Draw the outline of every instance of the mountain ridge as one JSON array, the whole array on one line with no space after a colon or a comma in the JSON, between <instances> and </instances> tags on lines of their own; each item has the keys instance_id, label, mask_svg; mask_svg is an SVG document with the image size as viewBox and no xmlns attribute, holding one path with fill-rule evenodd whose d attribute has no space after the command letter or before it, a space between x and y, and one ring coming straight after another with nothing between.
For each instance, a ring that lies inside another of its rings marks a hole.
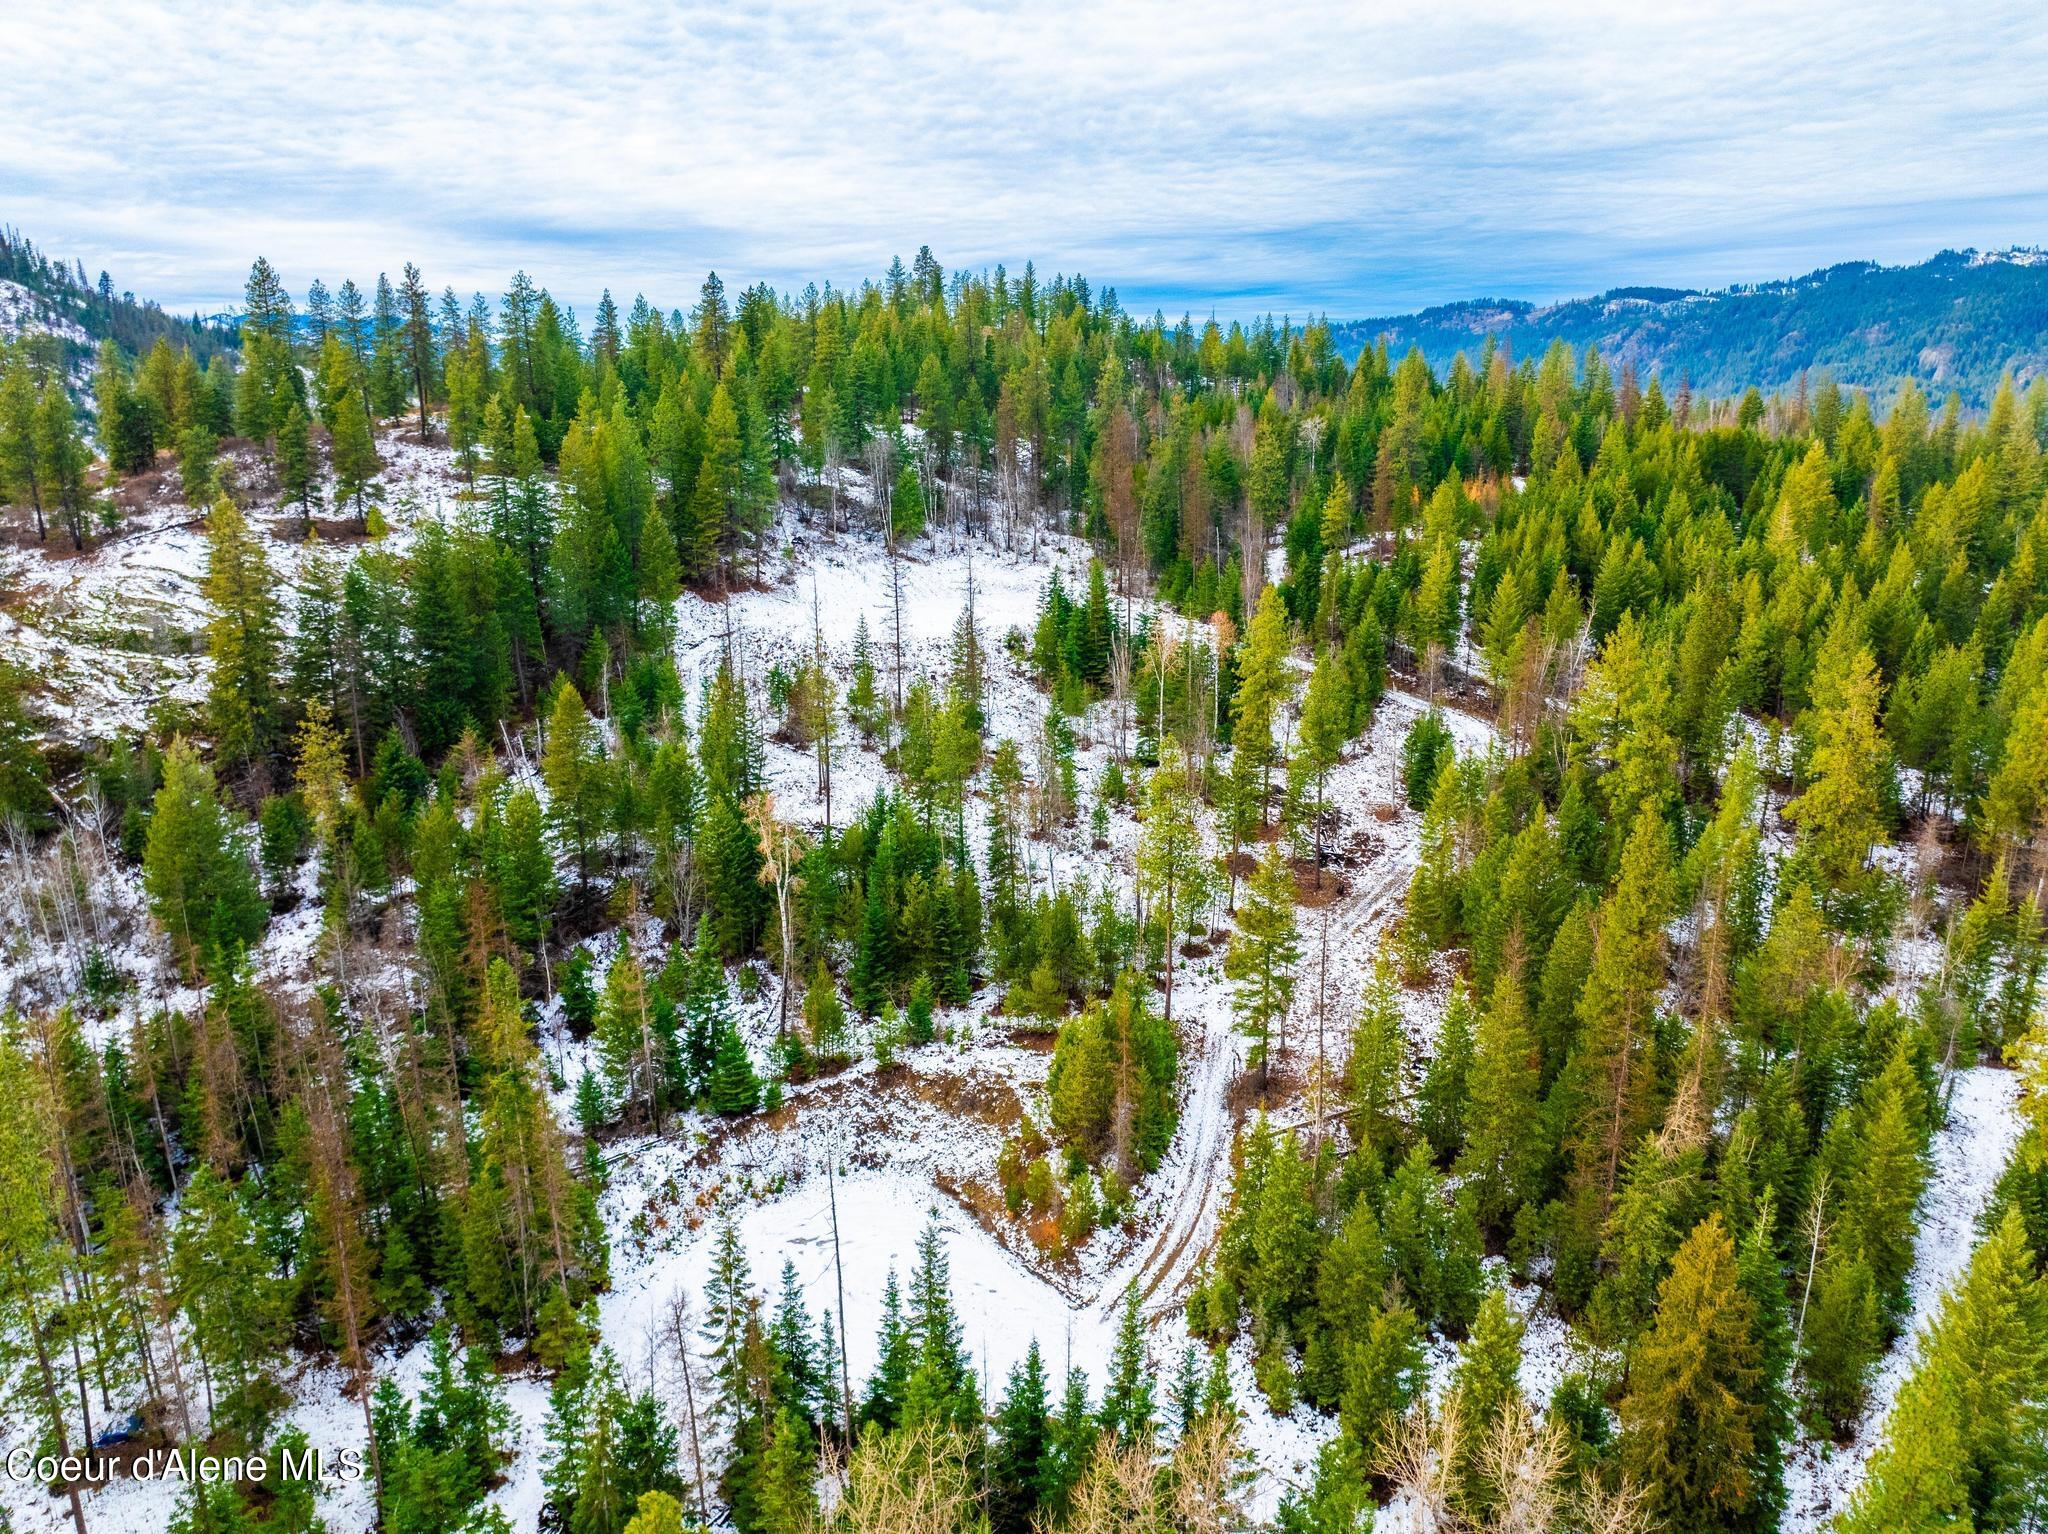
<instances>
[{"instance_id":1,"label":"mountain ridge","mask_svg":"<svg viewBox=\"0 0 2048 1534\"><path fill-rule=\"evenodd\" d=\"M2002 251L1945 250L1923 262L1895 266L1864 260L1840 262L1799 276L1709 289L1634 284L1547 303L1490 297L1459 300L1408 313L1332 323L1332 335L1348 358L1383 336L1396 355L1416 345L1439 368L1462 350L1470 358L1491 335L1517 358L1535 358L1555 340L1581 349L1593 344L1611 364L1632 363L1640 375L1660 374L1669 384L1689 375L1696 392L1726 396L1753 385L1766 390L1796 387L1800 374L1827 371L1840 383L1889 397L1908 376L1937 397L1955 390L1966 406L1983 407L2008 369L2021 385L2048 373L2048 250L2015 245Z\"/></svg>"}]
</instances>

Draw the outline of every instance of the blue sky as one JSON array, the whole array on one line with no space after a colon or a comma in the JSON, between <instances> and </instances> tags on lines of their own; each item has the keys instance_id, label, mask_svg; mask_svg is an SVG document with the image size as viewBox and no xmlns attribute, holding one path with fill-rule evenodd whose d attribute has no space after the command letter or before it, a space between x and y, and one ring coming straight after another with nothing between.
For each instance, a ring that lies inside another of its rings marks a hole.
<instances>
[{"instance_id":1,"label":"blue sky","mask_svg":"<svg viewBox=\"0 0 2048 1534\"><path fill-rule=\"evenodd\" d=\"M1793 274L1842 259L1915 260L1946 246L2048 242L2048 28L2036 7L1875 1L1851 7L1606 5L988 4L339 4L160 6L16 2L0 22L10 99L0 118L0 221L168 306L213 309L235 298L251 257L266 253L293 288L420 263L431 285L496 293L518 266L585 312L601 288L687 306L707 266L737 283L856 282L927 242L946 264L1082 271L1140 311L1373 315L1463 296L1562 297L1635 281L1704 286Z\"/></svg>"}]
</instances>

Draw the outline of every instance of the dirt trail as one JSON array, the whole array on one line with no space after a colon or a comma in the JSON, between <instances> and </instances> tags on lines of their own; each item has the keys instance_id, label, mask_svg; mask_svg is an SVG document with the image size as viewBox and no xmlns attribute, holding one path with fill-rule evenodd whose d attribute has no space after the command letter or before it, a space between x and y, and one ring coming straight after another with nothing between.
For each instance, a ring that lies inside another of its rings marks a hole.
<instances>
[{"instance_id":1,"label":"dirt trail","mask_svg":"<svg viewBox=\"0 0 2048 1534\"><path fill-rule=\"evenodd\" d=\"M1213 1008L1204 1010L1204 1032L1199 1047L1200 1068L1183 1113L1183 1130L1189 1133L1186 1151L1173 1157L1181 1177L1171 1196L1161 1229L1134 1261L1105 1285L1104 1309L1120 1304L1127 1288L1135 1285L1149 1320L1154 1322L1179 1305L1196 1262L1207 1245L1206 1231L1213 1226L1225 1183L1233 1123L1228 1101L1229 1089L1243 1061L1227 1018L1216 1018Z\"/></svg>"},{"instance_id":2,"label":"dirt trail","mask_svg":"<svg viewBox=\"0 0 2048 1534\"><path fill-rule=\"evenodd\" d=\"M1156 1324L1179 1309L1213 1238L1228 1184L1228 1163L1236 1126L1228 1095L1244 1061L1227 1010L1227 995L1218 994L1200 1011L1203 1033L1188 1052L1197 1071L1182 1109L1180 1132L1161 1172L1173 1179L1158 1232L1131 1257L1107 1275L1098 1307L1107 1316L1123 1303L1124 1294L1134 1285L1149 1323ZM1333 1028L1341 1028L1363 983L1363 974L1342 973L1345 967L1358 970L1363 938L1384 926L1398 908L1410 873L1409 859L1388 848L1375 857L1352 892L1331 908L1330 1016ZM1304 967L1314 964L1314 939L1304 931Z\"/></svg>"}]
</instances>

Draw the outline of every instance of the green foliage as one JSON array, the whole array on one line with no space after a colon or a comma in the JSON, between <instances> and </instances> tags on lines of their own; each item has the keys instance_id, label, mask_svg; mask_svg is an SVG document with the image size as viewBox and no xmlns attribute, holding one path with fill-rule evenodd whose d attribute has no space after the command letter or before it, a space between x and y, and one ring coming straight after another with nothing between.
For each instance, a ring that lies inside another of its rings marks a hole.
<instances>
[{"instance_id":1,"label":"green foliage","mask_svg":"<svg viewBox=\"0 0 2048 1534\"><path fill-rule=\"evenodd\" d=\"M1249 1041L1247 1065L1259 1073L1262 1086L1267 1076L1273 1033L1283 1026L1293 1002L1297 965L1300 955L1293 874L1275 843L1260 862L1247 886L1247 899L1238 914L1237 928L1225 956L1224 973L1235 983L1236 1025Z\"/></svg>"},{"instance_id":2,"label":"green foliage","mask_svg":"<svg viewBox=\"0 0 2048 1534\"><path fill-rule=\"evenodd\" d=\"M143 861L143 885L156 920L164 930L188 975L209 972L257 942L268 918L240 827L217 799L212 773L188 746L176 742L164 760L164 781L155 798Z\"/></svg>"},{"instance_id":3,"label":"green foliage","mask_svg":"<svg viewBox=\"0 0 2048 1534\"><path fill-rule=\"evenodd\" d=\"M1753 1298L1738 1285L1734 1249L1718 1214L1711 1214L1685 1239L1659 1292L1655 1323L1632 1354L1628 1389L1620 1406L1622 1459L1661 1516L1691 1528L1740 1528L1760 1494L1754 1458L1763 1412L1757 1396L1763 1383Z\"/></svg>"},{"instance_id":4,"label":"green foliage","mask_svg":"<svg viewBox=\"0 0 2048 1534\"><path fill-rule=\"evenodd\" d=\"M1061 1028L1047 1082L1054 1135L1092 1161L1108 1160L1127 1182L1156 1168L1172 1137L1177 1119L1174 1092L1179 1050L1172 1027L1150 1009L1134 976L1120 975L1107 1000L1092 1002Z\"/></svg>"},{"instance_id":5,"label":"green foliage","mask_svg":"<svg viewBox=\"0 0 2048 1534\"><path fill-rule=\"evenodd\" d=\"M1404 736L1401 749L1402 784L1409 806L1419 812L1427 809L1433 796L1439 775L1455 753L1455 743L1440 710L1433 709L1417 717Z\"/></svg>"}]
</instances>

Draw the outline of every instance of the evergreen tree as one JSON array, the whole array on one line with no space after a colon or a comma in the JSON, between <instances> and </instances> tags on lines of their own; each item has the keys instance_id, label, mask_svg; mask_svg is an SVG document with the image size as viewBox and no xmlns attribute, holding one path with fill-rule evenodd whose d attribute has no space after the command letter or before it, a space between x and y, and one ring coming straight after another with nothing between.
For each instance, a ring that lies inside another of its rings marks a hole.
<instances>
[{"instance_id":1,"label":"evergreen tree","mask_svg":"<svg viewBox=\"0 0 2048 1534\"><path fill-rule=\"evenodd\" d=\"M268 915L241 831L216 798L213 776L188 745L176 741L163 761L163 783L155 798L143 860L143 887L156 920L165 931L188 977L213 968L229 955L252 946L264 931Z\"/></svg>"},{"instance_id":2,"label":"evergreen tree","mask_svg":"<svg viewBox=\"0 0 2048 1534\"><path fill-rule=\"evenodd\" d=\"M294 400L279 424L277 436L277 459L282 503L299 508L302 533L310 537L313 527L313 518L321 503L314 452L310 432L310 422L303 406Z\"/></svg>"},{"instance_id":3,"label":"evergreen tree","mask_svg":"<svg viewBox=\"0 0 2048 1534\"><path fill-rule=\"evenodd\" d=\"M1816 676L1813 708L1815 744L1807 766L1808 788L1785 806L1784 815L1802 829L1801 857L1813 868L1823 889L1853 903L1868 890L1872 879L1864 866L1872 848L1884 840L1878 775L1888 758L1877 720L1880 681L1868 650L1858 650L1839 676Z\"/></svg>"},{"instance_id":4,"label":"evergreen tree","mask_svg":"<svg viewBox=\"0 0 2048 1534\"><path fill-rule=\"evenodd\" d=\"M1620 1406L1622 1463L1643 1488L1654 1512L1675 1527L1707 1529L1742 1527L1765 1490L1757 1482L1758 1437L1766 1415L1757 1402L1763 1381L1755 1302L1740 1283L1733 1245L1718 1213L1710 1214L1681 1245L1660 1291L1655 1322L1631 1355L1627 1390Z\"/></svg>"},{"instance_id":5,"label":"evergreen tree","mask_svg":"<svg viewBox=\"0 0 2048 1534\"><path fill-rule=\"evenodd\" d=\"M381 469L369 421L357 396L351 389L337 403L331 425L333 433L332 452L336 502L350 504L355 510L359 531L368 532L367 491Z\"/></svg>"},{"instance_id":6,"label":"evergreen tree","mask_svg":"<svg viewBox=\"0 0 2048 1534\"><path fill-rule=\"evenodd\" d=\"M1654 1127L1656 1080L1655 1008L1665 975L1664 931L1669 895L1668 835L1662 821L1646 808L1628 839L1617 884L1601 909L1596 928L1592 965L1577 1003L1579 1040L1560 1087L1569 1115L1566 1142L1573 1160L1574 1243L1588 1243L1604 1221L1620 1182L1624 1153Z\"/></svg>"},{"instance_id":7,"label":"evergreen tree","mask_svg":"<svg viewBox=\"0 0 2048 1534\"><path fill-rule=\"evenodd\" d=\"M1375 1312L1361 1335L1348 1346L1344 1360L1340 1415L1346 1436L1363 1450L1369 1461L1381 1454L1388 1444L1387 1436L1422 1389L1424 1369L1420 1331L1413 1311L1397 1301Z\"/></svg>"},{"instance_id":8,"label":"evergreen tree","mask_svg":"<svg viewBox=\"0 0 2048 1534\"><path fill-rule=\"evenodd\" d=\"M956 1431L979 1430L981 1407L969 1355L961 1343L961 1328L951 1300L950 1269L935 1211L919 1239L917 1264L911 1279L905 1334L913 1365L903 1389L903 1420L907 1426L932 1422Z\"/></svg>"},{"instance_id":9,"label":"evergreen tree","mask_svg":"<svg viewBox=\"0 0 2048 1534\"><path fill-rule=\"evenodd\" d=\"M1231 796L1236 808L1233 819L1233 853L1239 836L1267 825L1270 770L1277 756L1272 728L1287 685L1287 637L1284 610L1277 588L1268 588L1261 597L1239 655L1237 684L1233 697Z\"/></svg>"},{"instance_id":10,"label":"evergreen tree","mask_svg":"<svg viewBox=\"0 0 2048 1534\"><path fill-rule=\"evenodd\" d=\"M558 678L540 768L549 795L548 814L558 838L575 860L580 877L586 884L595 864L596 842L607 796L603 744L576 687L565 678Z\"/></svg>"},{"instance_id":11,"label":"evergreen tree","mask_svg":"<svg viewBox=\"0 0 2048 1534\"><path fill-rule=\"evenodd\" d=\"M1151 1445L1157 1432L1154 1386L1137 1291L1134 1287L1127 1290L1108 1364L1108 1372L1099 1418L1104 1430L1128 1444Z\"/></svg>"},{"instance_id":12,"label":"evergreen tree","mask_svg":"<svg viewBox=\"0 0 2048 1534\"><path fill-rule=\"evenodd\" d=\"M239 509L225 496L215 503L207 523L208 558L202 590L214 610L206 628L210 662L208 712L219 758L226 764L265 759L276 747L281 731L278 676L282 643L275 603L275 578Z\"/></svg>"},{"instance_id":13,"label":"evergreen tree","mask_svg":"<svg viewBox=\"0 0 2048 1534\"><path fill-rule=\"evenodd\" d=\"M1857 1534L1878 1528L1943 1527L2013 1528L2026 1526L2039 1493L2048 1447L2044 1371L2048 1371L2048 1300L2016 1210L2008 1210L1977 1251L1960 1283L1945 1298L1921 1345L1920 1355L1843 1527ZM1966 1511L1971 1524L1936 1522Z\"/></svg>"},{"instance_id":14,"label":"evergreen tree","mask_svg":"<svg viewBox=\"0 0 2048 1534\"><path fill-rule=\"evenodd\" d=\"M1352 1035L1347 1071L1347 1086L1355 1134L1377 1157L1386 1155L1404 1140L1406 1133L1401 1107L1406 1096L1407 1042L1398 1005L1397 983L1386 955L1376 955Z\"/></svg>"},{"instance_id":15,"label":"evergreen tree","mask_svg":"<svg viewBox=\"0 0 2048 1534\"><path fill-rule=\"evenodd\" d=\"M184 1188L182 1217L173 1231L170 1271L196 1346L213 1378L214 1425L230 1442L252 1447L258 1444L285 1396L274 1372L281 1359L288 1317L287 1287L270 1268L252 1213L240 1190L202 1166Z\"/></svg>"},{"instance_id":16,"label":"evergreen tree","mask_svg":"<svg viewBox=\"0 0 2048 1534\"><path fill-rule=\"evenodd\" d=\"M761 1103L761 1084L748 1051L731 1016L726 1014L714 1038L711 1064L705 1086L706 1103L712 1112L724 1115L752 1113Z\"/></svg>"},{"instance_id":17,"label":"evergreen tree","mask_svg":"<svg viewBox=\"0 0 2048 1534\"><path fill-rule=\"evenodd\" d=\"M1765 1192L1738 1255L1738 1279L1755 1310L1753 1331L1759 1348L1759 1376L1754 1399L1761 1409L1757 1427L1752 1521L1759 1526L1776 1526L1786 1503L1784 1457L1796 1425L1789 1385L1795 1345L1782 1269L1775 1243L1776 1220L1772 1194Z\"/></svg>"},{"instance_id":18,"label":"evergreen tree","mask_svg":"<svg viewBox=\"0 0 2048 1534\"><path fill-rule=\"evenodd\" d=\"M1299 950L1292 873L1275 843L1261 861L1248 886L1247 899L1225 958L1224 973L1234 982L1238 1029L1251 1041L1246 1064L1258 1072L1262 1093L1268 1081L1269 1053L1275 1028L1283 1028L1292 1003Z\"/></svg>"},{"instance_id":19,"label":"evergreen tree","mask_svg":"<svg viewBox=\"0 0 2048 1534\"><path fill-rule=\"evenodd\" d=\"M1481 1222L1497 1229L1536 1188L1546 1150L1540 1115L1541 1055L1529 1027L1528 1003L1518 961L1502 967L1475 1040L1464 1121L1465 1139L1456 1168L1473 1192Z\"/></svg>"},{"instance_id":20,"label":"evergreen tree","mask_svg":"<svg viewBox=\"0 0 2048 1534\"><path fill-rule=\"evenodd\" d=\"M917 1365L918 1340L904 1320L900 1288L893 1265L885 1278L878 1338L878 1362L874 1373L868 1378L858 1416L862 1424L876 1423L885 1431L893 1430L900 1423L911 1376Z\"/></svg>"},{"instance_id":21,"label":"evergreen tree","mask_svg":"<svg viewBox=\"0 0 2048 1534\"><path fill-rule=\"evenodd\" d=\"M989 1517L992 1534L1026 1534L1033 1526L1033 1519L1053 1490L1050 1388L1035 1337L1021 1363L1012 1366L1004 1396L994 1421L989 1464Z\"/></svg>"},{"instance_id":22,"label":"evergreen tree","mask_svg":"<svg viewBox=\"0 0 2048 1534\"><path fill-rule=\"evenodd\" d=\"M1521 1401L1519 1375L1524 1324L1508 1306L1504 1289L1490 1288L1481 1303L1471 1331L1460 1350L1452 1386L1458 1404L1463 1455L1458 1469L1465 1505L1476 1513L1490 1509L1500 1489L1490 1483L1483 1449L1498 1422Z\"/></svg>"},{"instance_id":23,"label":"evergreen tree","mask_svg":"<svg viewBox=\"0 0 2048 1534\"><path fill-rule=\"evenodd\" d=\"M1213 898L1208 860L1204 853L1201 830L1184 769L1163 750L1164 759L1147 784L1145 817L1136 862L1141 892L1151 901L1162 933L1165 959L1165 1019L1171 1023L1175 950L1180 934Z\"/></svg>"},{"instance_id":24,"label":"evergreen tree","mask_svg":"<svg viewBox=\"0 0 2048 1534\"><path fill-rule=\"evenodd\" d=\"M1429 1062L1418 1098L1418 1126L1441 1162L1454 1160L1464 1142L1467 1101L1471 1088L1474 1047L1471 999L1462 979L1454 983L1449 1003L1439 1024L1436 1048Z\"/></svg>"},{"instance_id":25,"label":"evergreen tree","mask_svg":"<svg viewBox=\"0 0 2048 1534\"><path fill-rule=\"evenodd\" d=\"M803 1534L815 1525L818 1502L815 1484L815 1452L808 1425L786 1405L775 1416L757 1474L754 1498L757 1511L755 1526L765 1534Z\"/></svg>"}]
</instances>

